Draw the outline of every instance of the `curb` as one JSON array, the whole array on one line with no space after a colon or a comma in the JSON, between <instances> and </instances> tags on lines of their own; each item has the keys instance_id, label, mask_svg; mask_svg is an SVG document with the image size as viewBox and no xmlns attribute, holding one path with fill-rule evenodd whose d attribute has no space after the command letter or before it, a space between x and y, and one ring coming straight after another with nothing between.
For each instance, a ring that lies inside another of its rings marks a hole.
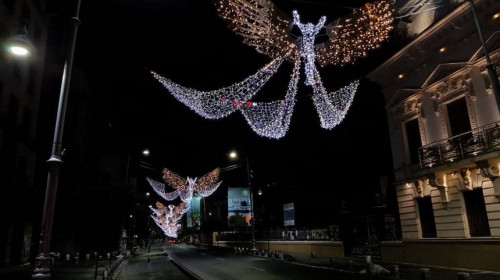
<instances>
[{"instance_id":1,"label":"curb","mask_svg":"<svg viewBox=\"0 0 500 280\"><path fill-rule=\"evenodd\" d=\"M182 264L182 262L177 261L178 257L170 251L162 247L162 249L164 253L171 262L172 262L192 278L196 280L205 280Z\"/></svg>"}]
</instances>

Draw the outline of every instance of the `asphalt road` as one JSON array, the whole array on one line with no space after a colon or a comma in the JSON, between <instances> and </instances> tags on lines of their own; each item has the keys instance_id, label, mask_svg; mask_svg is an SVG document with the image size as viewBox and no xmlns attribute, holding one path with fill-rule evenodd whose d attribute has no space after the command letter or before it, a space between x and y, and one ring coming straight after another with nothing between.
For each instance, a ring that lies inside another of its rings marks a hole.
<instances>
[{"instance_id":1,"label":"asphalt road","mask_svg":"<svg viewBox=\"0 0 500 280\"><path fill-rule=\"evenodd\" d=\"M343 280L366 279L379 279L357 274L337 271L330 269L303 265L299 265L284 261L270 259L243 254L236 254L232 252L208 248L180 244L178 245L164 247L164 250L172 257L173 261L191 273L199 279L208 280L250 280L254 279L265 280L283 280L330 279Z\"/></svg>"},{"instance_id":2,"label":"asphalt road","mask_svg":"<svg viewBox=\"0 0 500 280\"><path fill-rule=\"evenodd\" d=\"M173 280L193 280L193 277L188 274L174 263L170 259L159 247L153 247L149 253L145 254L141 254L129 260L127 264L117 277L120 280L160 280L164 279ZM148 263L148 257L150 258Z\"/></svg>"}]
</instances>

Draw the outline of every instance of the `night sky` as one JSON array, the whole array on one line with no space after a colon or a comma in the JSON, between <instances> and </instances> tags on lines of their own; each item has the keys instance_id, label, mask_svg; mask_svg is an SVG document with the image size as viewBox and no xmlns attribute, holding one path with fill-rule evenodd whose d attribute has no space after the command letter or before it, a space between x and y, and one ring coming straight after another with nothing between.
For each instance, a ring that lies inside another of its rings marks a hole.
<instances>
[{"instance_id":1,"label":"night sky","mask_svg":"<svg viewBox=\"0 0 500 280\"><path fill-rule=\"evenodd\" d=\"M241 81L270 61L267 56L257 53L255 49L242 43L242 38L228 29L226 23L217 16L214 4L209 0L124 0L94 1L82 0L74 67L84 73L88 86L95 96L102 123L110 132L102 135L102 144L124 153L137 153L143 148L150 148L151 156L146 160L158 169L165 167L183 176L199 177L217 167L224 167L233 164L226 156L233 147L246 154L254 176L253 186L274 185L283 202L299 201L304 198L312 203L317 201L325 211L336 209L340 201L367 196L378 191L380 176L391 176L391 158L383 98L378 86L363 77L388 55L383 49L369 53L370 58L362 58L353 65L318 68L325 86L331 92L361 78L361 84L352 106L343 122L332 130L322 129L310 97L312 90L300 83L296 106L287 135L277 140L259 136L253 132L241 114L237 111L225 119L207 120L198 115L172 97L148 72L153 71L182 85L202 90L216 89ZM291 16L291 11L297 8L303 21L317 22L322 15L327 16L327 23L350 12L349 7L359 7L366 1L320 1L276 1L276 5ZM284 97L292 66L285 62L270 82L257 94L257 98L269 99ZM68 17L73 16L72 0L51 8ZM222 179L230 181L231 171L222 173Z\"/></svg>"}]
</instances>

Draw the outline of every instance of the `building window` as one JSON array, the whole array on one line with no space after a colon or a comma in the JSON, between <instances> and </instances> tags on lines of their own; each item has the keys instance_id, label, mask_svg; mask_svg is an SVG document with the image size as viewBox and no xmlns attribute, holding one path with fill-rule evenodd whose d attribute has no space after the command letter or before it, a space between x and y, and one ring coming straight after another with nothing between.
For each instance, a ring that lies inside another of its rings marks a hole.
<instances>
[{"instance_id":1,"label":"building window","mask_svg":"<svg viewBox=\"0 0 500 280\"><path fill-rule=\"evenodd\" d=\"M424 196L426 197L416 198L417 202L420 220L422 236L424 238L430 238L437 237L437 234L433 209L432 206L432 201L430 196Z\"/></svg>"},{"instance_id":2,"label":"building window","mask_svg":"<svg viewBox=\"0 0 500 280\"><path fill-rule=\"evenodd\" d=\"M469 191L465 191L461 194L463 194L467 214L467 218L469 226L470 236L472 237L491 236L490 231L486 209L483 192L481 188L479 188Z\"/></svg>"},{"instance_id":3,"label":"building window","mask_svg":"<svg viewBox=\"0 0 500 280\"><path fill-rule=\"evenodd\" d=\"M471 131L471 127L468 112L466 101L464 97L458 99L447 104L446 106L448 114L448 121L450 136L454 136L462 134Z\"/></svg>"},{"instance_id":4,"label":"building window","mask_svg":"<svg viewBox=\"0 0 500 280\"><path fill-rule=\"evenodd\" d=\"M406 136L407 144L408 151L407 152L409 155L410 163L413 164L419 163L419 157L418 150L422 145L419 126L418 119L414 119L405 123Z\"/></svg>"}]
</instances>

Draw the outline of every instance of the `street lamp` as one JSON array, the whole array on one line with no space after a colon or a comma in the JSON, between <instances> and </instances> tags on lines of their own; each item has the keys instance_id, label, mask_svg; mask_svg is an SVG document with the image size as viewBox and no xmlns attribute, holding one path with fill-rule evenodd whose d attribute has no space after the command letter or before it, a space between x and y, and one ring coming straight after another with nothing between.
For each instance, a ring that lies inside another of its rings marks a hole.
<instances>
[{"instance_id":1,"label":"street lamp","mask_svg":"<svg viewBox=\"0 0 500 280\"><path fill-rule=\"evenodd\" d=\"M39 248L39 254L36 259L36 264L32 278L37 279L51 279L51 268L50 247L53 219L60 167L63 162L61 158L62 152L62 140L67 101L73 61L78 26L81 22L78 18L80 8L81 0L77 0L76 12L71 22L71 33L69 45L63 71L59 101L53 141L51 155L48 161L49 168L42 220Z\"/></svg>"},{"instance_id":2,"label":"street lamp","mask_svg":"<svg viewBox=\"0 0 500 280\"><path fill-rule=\"evenodd\" d=\"M253 190L251 182L250 173L249 163L247 154L246 156L245 154L246 171L247 175L247 182L250 193L250 209L251 215L250 222L252 234L252 251L256 251L255 240L255 223L253 205ZM232 159L237 159L239 154L235 151L231 151L228 156Z\"/></svg>"},{"instance_id":3,"label":"street lamp","mask_svg":"<svg viewBox=\"0 0 500 280\"><path fill-rule=\"evenodd\" d=\"M125 179L126 183L129 183L130 181L130 171L131 167L132 155L130 152L128 155L126 170ZM147 148L146 148L142 150L141 153L143 156L148 157L150 156L150 150ZM151 167L147 166L140 166L146 168L151 169ZM142 164L146 164L147 163L141 161L138 163Z\"/></svg>"},{"instance_id":4,"label":"street lamp","mask_svg":"<svg viewBox=\"0 0 500 280\"><path fill-rule=\"evenodd\" d=\"M35 52L35 48L28 36L28 32L25 26L22 34L18 34L9 38L6 40L4 45L5 49L8 53L17 57L27 57L31 55L31 54Z\"/></svg>"}]
</instances>

